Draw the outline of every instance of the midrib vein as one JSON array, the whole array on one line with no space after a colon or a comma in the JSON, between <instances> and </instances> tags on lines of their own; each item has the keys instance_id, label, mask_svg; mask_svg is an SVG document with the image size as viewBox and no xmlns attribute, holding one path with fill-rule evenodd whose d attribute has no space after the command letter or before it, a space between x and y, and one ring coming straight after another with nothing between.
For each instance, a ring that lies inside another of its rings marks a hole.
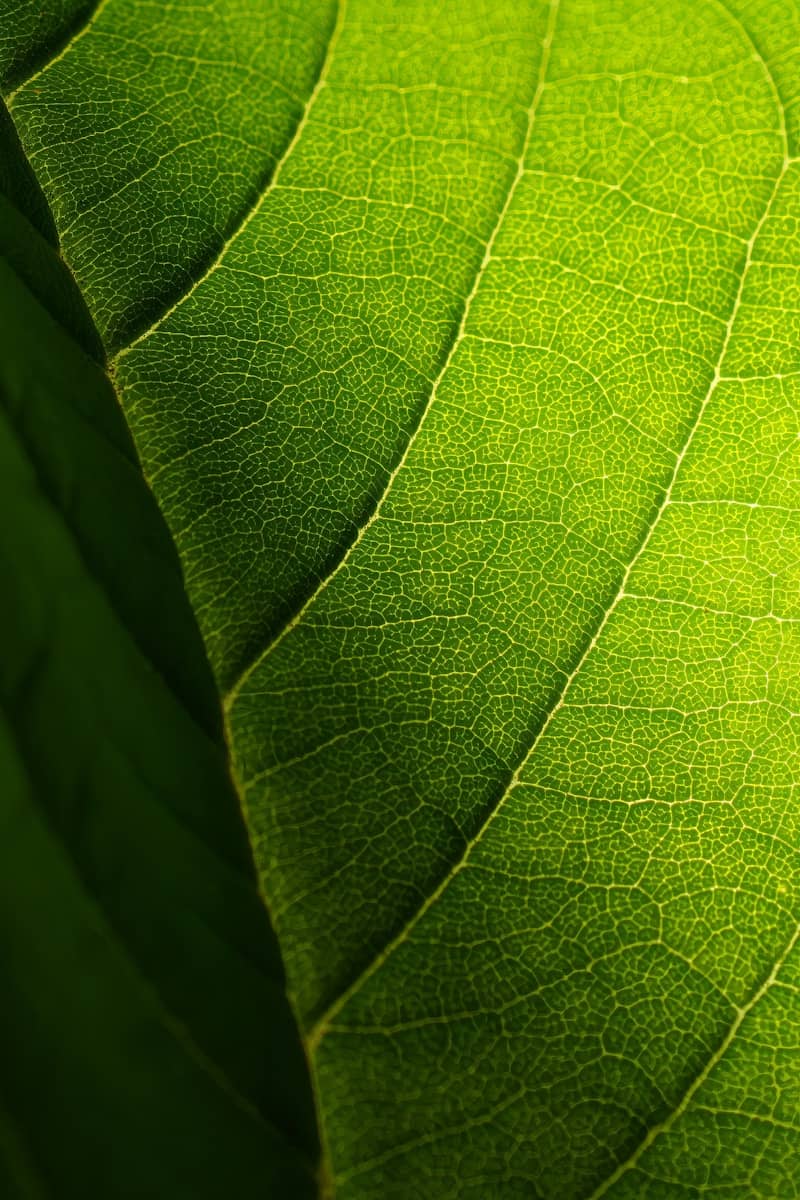
<instances>
[{"instance_id":1,"label":"midrib vein","mask_svg":"<svg viewBox=\"0 0 800 1200\"><path fill-rule=\"evenodd\" d=\"M744 1004L736 1009L734 1019L720 1043L690 1084L668 1116L653 1126L631 1154L588 1196L586 1200L600 1200L627 1173L636 1166L643 1156L661 1135L668 1132L686 1111L697 1093L710 1077L715 1068L724 1057L735 1039L743 1023L777 981L780 973L800 939L800 925L798 925L788 942L774 963L768 975Z\"/></svg>"},{"instance_id":2,"label":"midrib vein","mask_svg":"<svg viewBox=\"0 0 800 1200\"><path fill-rule=\"evenodd\" d=\"M483 256L463 305L458 323L451 343L399 458L390 472L381 495L332 570L328 572L298 610L254 660L241 674L223 698L223 707L229 713L243 686L285 639L302 621L308 611L349 562L371 527L378 519L396 480L406 463L433 407L442 382L464 337L473 303L479 291L483 277L493 257L494 248L507 216L519 183L525 172L525 163L541 98L545 88L547 71L560 0L551 0L534 93L527 114L527 122L516 164L516 169L507 189L503 203L488 238Z\"/></svg>"},{"instance_id":3,"label":"midrib vein","mask_svg":"<svg viewBox=\"0 0 800 1200\"><path fill-rule=\"evenodd\" d=\"M626 591L631 574L644 554L672 498L672 494L682 466L722 376L721 372L741 303L745 284L752 261L754 247L771 211L785 175L793 160L788 157L785 128L782 122L784 158L763 211L747 243L744 262L712 378L679 451L669 480L662 494L662 498L625 570L616 594L594 627L576 661L523 753L508 782L475 833L466 844L460 857L403 927L310 1028L305 1035L311 1052L315 1050L331 1023L351 999L410 935L416 926L441 897L451 883L465 867L473 850L485 835L511 793L521 782L522 775L552 723L564 705L574 682L597 645Z\"/></svg>"},{"instance_id":4,"label":"midrib vein","mask_svg":"<svg viewBox=\"0 0 800 1200\"><path fill-rule=\"evenodd\" d=\"M331 26L315 83L303 108L299 119L277 163L211 261L196 280L153 321L127 344L117 350L111 359L112 367L160 328L176 310L189 300L205 281L221 267L228 252L261 210L267 198L278 185L282 173L303 135L311 113L319 96L326 86L332 60L345 20L347 0L337 0L335 19Z\"/></svg>"}]
</instances>

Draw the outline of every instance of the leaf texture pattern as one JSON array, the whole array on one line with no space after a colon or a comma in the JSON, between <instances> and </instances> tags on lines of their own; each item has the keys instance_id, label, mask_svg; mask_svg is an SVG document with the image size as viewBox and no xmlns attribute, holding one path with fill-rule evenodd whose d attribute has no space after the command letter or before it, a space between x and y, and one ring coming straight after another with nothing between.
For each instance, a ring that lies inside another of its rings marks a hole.
<instances>
[{"instance_id":1,"label":"leaf texture pattern","mask_svg":"<svg viewBox=\"0 0 800 1200\"><path fill-rule=\"evenodd\" d=\"M425 6L409 0L265 5L263 27L244 3L214 0L212 20L179 3L164 16L170 51L160 54L133 0L110 0L82 36L12 96L12 114L95 322L147 476L171 528L223 701L232 763L313 1068L328 1165L339 1198L706 1200L798 1197L798 765L800 761L800 473L799 10L794 2L589 0Z\"/></svg>"}]
</instances>

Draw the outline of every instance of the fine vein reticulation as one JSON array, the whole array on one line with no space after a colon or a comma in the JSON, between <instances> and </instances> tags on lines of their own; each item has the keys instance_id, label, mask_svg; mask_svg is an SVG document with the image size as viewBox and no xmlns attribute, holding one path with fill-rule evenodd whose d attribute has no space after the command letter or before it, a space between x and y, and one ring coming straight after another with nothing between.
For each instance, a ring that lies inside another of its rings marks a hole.
<instances>
[{"instance_id":1,"label":"fine vein reticulation","mask_svg":"<svg viewBox=\"0 0 800 1200\"><path fill-rule=\"evenodd\" d=\"M786 173L793 161L789 156L783 109L779 107L781 138L785 157L764 209L746 246L744 262L726 326L718 360L708 387L682 445L676 454L674 469L660 500L623 575L616 593L588 638L555 701L548 709L530 744L525 750L506 787L466 846L462 854L396 937L380 953L367 968L341 995L310 1032L309 1039L312 1046L322 1037L331 1021L361 985L408 935L422 917L440 898L456 874L464 868L473 847L484 835L511 790L519 786L525 767L562 706L574 681L599 642L620 601L625 597L629 581L639 560L644 554L671 499L684 460L698 431L707 408L722 377L722 371L757 239L771 211ZM544 80L542 73L531 110L531 127ZM528 141L526 137L516 180L522 177ZM551 24L544 44L547 51L554 31ZM508 206L508 201L503 209L496 230L500 226ZM553 23L557 7L553 4ZM765 72L773 83L765 63ZM485 262L492 256L489 249ZM546 65L546 52L542 60Z\"/></svg>"},{"instance_id":2,"label":"fine vein reticulation","mask_svg":"<svg viewBox=\"0 0 800 1200\"><path fill-rule=\"evenodd\" d=\"M293 132L278 160L258 188L253 200L244 212L236 218L233 228L209 264L187 288L145 329L126 346L120 348L115 357L117 361L154 333L172 314L183 303L218 269L228 251L237 238L245 232L249 223L258 213L270 190L277 185L284 164L302 135L310 112L319 93L325 87L328 64L333 54L339 31L344 19L346 0L337 0L335 20L331 26L315 83L307 101L303 106Z\"/></svg>"},{"instance_id":3,"label":"fine vein reticulation","mask_svg":"<svg viewBox=\"0 0 800 1200\"><path fill-rule=\"evenodd\" d=\"M743 0L653 6L639 0L421 5L416 0L267 5L258 29L244 0L213 0L213 22L177 5L163 15L160 56L133 0L113 0L87 33L14 99L14 118L60 228L63 248L114 359L114 381L152 487L171 527L224 705L231 759L314 1074L327 1189L339 1199L668 1200L796 1197L798 930L800 591L797 567L800 327L796 295L800 71L795 0L779 14Z\"/></svg>"},{"instance_id":4,"label":"fine vein reticulation","mask_svg":"<svg viewBox=\"0 0 800 1200\"><path fill-rule=\"evenodd\" d=\"M22 62L19 66L12 62L7 78L15 89L5 93L6 106L12 105L15 91L25 84L33 84L41 74L71 51L73 45L89 31L94 20L110 0L78 0L77 3L66 4L66 13L58 14L56 10L37 14L39 20L53 18L56 41L44 39L38 48L38 52L22 56ZM17 19L29 17L30 13L23 10L17 13Z\"/></svg>"},{"instance_id":5,"label":"fine vein reticulation","mask_svg":"<svg viewBox=\"0 0 800 1200\"><path fill-rule=\"evenodd\" d=\"M402 449L400 456L390 472L384 489L364 522L360 525L354 538L331 571L325 575L303 606L282 628L270 643L241 674L224 698L225 708L231 708L241 688L255 671L262 666L272 649L302 620L305 613L338 572L345 567L349 558L367 531L380 514L383 503L414 445L415 439L435 398L439 386L461 341L468 320L472 300L478 290L484 272L491 260L493 248L513 199L516 186L522 176L537 109L545 83L548 58L556 23L559 0L553 0L550 6L547 29L542 43L539 71L534 94L528 110L524 136L513 175L495 223L491 230L482 259L463 305L458 323L441 368L434 381L426 401Z\"/></svg>"}]
</instances>

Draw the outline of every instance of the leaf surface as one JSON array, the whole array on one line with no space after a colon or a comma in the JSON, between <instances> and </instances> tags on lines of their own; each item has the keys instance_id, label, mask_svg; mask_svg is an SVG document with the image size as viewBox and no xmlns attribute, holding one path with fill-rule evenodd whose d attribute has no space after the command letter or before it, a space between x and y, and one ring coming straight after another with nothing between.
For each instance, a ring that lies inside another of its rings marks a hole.
<instances>
[{"instance_id":1,"label":"leaf surface","mask_svg":"<svg viewBox=\"0 0 800 1200\"><path fill-rule=\"evenodd\" d=\"M11 95L11 111L113 365L111 369L146 471L172 530L221 693L237 781L314 1069L324 1137L339 1197L709 1198L798 1196L798 674L800 670L798 334L798 21L795 3L538 3L265 5L265 27L244 4L170 5L156 39L131 0L109 0L55 62Z\"/></svg>"}]
</instances>

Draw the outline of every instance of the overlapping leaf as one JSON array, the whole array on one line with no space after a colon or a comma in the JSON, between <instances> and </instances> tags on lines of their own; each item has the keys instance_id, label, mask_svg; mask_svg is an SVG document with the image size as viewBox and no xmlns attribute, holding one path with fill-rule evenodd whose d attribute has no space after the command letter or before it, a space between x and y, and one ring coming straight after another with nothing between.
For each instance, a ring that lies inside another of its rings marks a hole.
<instances>
[{"instance_id":1,"label":"overlapping leaf","mask_svg":"<svg viewBox=\"0 0 800 1200\"><path fill-rule=\"evenodd\" d=\"M254 1178L275 1195L313 1196L316 1155L313 1112L302 1053L286 999L280 958L265 916L226 763L216 695L170 539L144 482L108 377L97 359L100 341L71 278L52 244L52 227L3 109L3 166L0 233L0 662L0 807L3 833L0 908L1 999L0 1192L4 1198L250 1196Z\"/></svg>"}]
</instances>

